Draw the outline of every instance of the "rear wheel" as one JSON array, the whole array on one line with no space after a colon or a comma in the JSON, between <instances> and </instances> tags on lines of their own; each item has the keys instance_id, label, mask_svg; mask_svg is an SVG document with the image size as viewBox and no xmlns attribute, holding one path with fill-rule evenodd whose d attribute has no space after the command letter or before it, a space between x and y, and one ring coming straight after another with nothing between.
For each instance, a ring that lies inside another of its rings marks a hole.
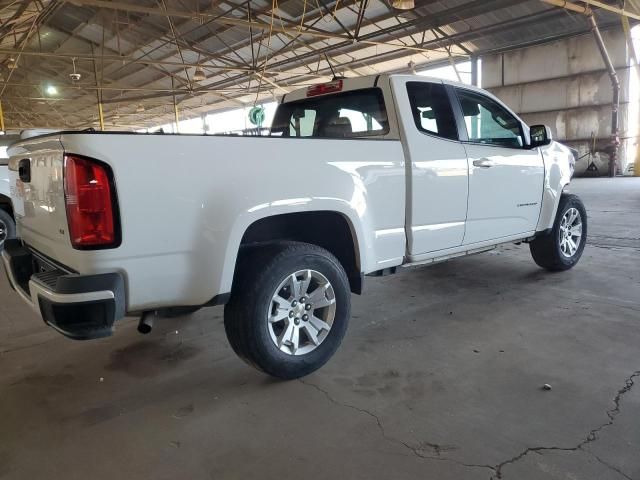
<instances>
[{"instance_id":1,"label":"rear wheel","mask_svg":"<svg viewBox=\"0 0 640 480\"><path fill-rule=\"evenodd\" d=\"M2 250L5 240L11 238L15 237L16 232L15 223L12 217L4 210L0 209L0 250Z\"/></svg>"},{"instance_id":2,"label":"rear wheel","mask_svg":"<svg viewBox=\"0 0 640 480\"><path fill-rule=\"evenodd\" d=\"M280 242L246 250L240 259L231 298L225 309L225 327L230 344L236 353L248 363L270 375L284 379L292 379L307 375L324 365L336 351L346 331L350 315L350 291L347 276L339 261L329 252L315 245L293 242Z\"/></svg>"},{"instance_id":3,"label":"rear wheel","mask_svg":"<svg viewBox=\"0 0 640 480\"><path fill-rule=\"evenodd\" d=\"M549 233L538 237L530 243L530 251L535 262L540 266L551 271L563 271L572 268L579 260L585 247L587 235L587 216L585 208L579 197L569 194L563 194L560 200L553 228Z\"/></svg>"}]
</instances>

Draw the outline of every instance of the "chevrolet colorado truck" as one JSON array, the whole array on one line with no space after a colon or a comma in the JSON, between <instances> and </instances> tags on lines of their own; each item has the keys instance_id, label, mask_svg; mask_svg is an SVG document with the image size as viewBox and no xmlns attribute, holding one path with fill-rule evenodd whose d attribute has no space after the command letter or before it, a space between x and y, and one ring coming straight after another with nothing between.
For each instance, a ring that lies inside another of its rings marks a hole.
<instances>
[{"instance_id":1,"label":"chevrolet colorado truck","mask_svg":"<svg viewBox=\"0 0 640 480\"><path fill-rule=\"evenodd\" d=\"M6 239L15 236L15 222L13 216L10 196L9 173L7 163L7 159L0 158L0 252L3 248L3 246Z\"/></svg>"},{"instance_id":2,"label":"chevrolet colorado truck","mask_svg":"<svg viewBox=\"0 0 640 480\"><path fill-rule=\"evenodd\" d=\"M363 292L366 275L389 275L401 267L428 264L488 250L501 244L527 242L535 262L550 272L571 269L581 257L587 236L587 215L579 198L566 192L574 159L569 149L553 141L546 126L528 126L496 97L478 88L421 76L380 75L336 80L286 94L276 112L269 137L140 134L124 132L60 132L24 140L9 148L13 207L18 223L18 238L6 241L2 259L13 289L52 327L72 339L90 339L111 335L118 320L126 316L140 316L139 331L149 331L153 319L167 312L195 310L203 306L225 304L225 330L233 350L251 365L272 376L288 379L304 376L322 366L336 351L345 333L350 316L350 294Z\"/></svg>"}]
</instances>

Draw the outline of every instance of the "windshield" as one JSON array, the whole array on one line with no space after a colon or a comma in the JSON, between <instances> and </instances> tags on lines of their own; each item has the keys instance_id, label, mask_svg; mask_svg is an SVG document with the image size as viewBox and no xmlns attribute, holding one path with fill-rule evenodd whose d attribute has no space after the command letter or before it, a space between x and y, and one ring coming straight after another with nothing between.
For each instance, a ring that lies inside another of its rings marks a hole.
<instances>
[{"instance_id":1,"label":"windshield","mask_svg":"<svg viewBox=\"0 0 640 480\"><path fill-rule=\"evenodd\" d=\"M389 132L388 121L381 90L377 88L372 88L304 99L280 105L276 113L271 130L271 136L296 137L336 138L350 138L383 135Z\"/></svg>"}]
</instances>

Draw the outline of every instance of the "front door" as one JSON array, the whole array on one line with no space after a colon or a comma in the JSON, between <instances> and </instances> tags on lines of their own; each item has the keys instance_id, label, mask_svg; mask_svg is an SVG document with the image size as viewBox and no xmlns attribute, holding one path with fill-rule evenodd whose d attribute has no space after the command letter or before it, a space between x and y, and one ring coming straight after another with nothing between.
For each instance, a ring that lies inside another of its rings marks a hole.
<instances>
[{"instance_id":1,"label":"front door","mask_svg":"<svg viewBox=\"0 0 640 480\"><path fill-rule=\"evenodd\" d=\"M468 160L469 176L469 198L465 234L463 244L467 245L490 240L494 240L535 231L540 213L544 176L544 163L538 148L526 149L522 122L496 100L477 91L456 87L460 113L463 118L469 138L464 144Z\"/></svg>"}]
</instances>

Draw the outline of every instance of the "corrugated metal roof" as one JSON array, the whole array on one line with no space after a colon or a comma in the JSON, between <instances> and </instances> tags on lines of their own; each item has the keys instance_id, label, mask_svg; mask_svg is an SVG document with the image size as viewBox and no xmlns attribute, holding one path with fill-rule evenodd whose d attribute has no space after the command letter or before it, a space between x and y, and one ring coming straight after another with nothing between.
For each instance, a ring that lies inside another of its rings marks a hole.
<instances>
[{"instance_id":1,"label":"corrugated metal roof","mask_svg":"<svg viewBox=\"0 0 640 480\"><path fill-rule=\"evenodd\" d=\"M416 0L416 9L397 12L384 0L253 0L249 3L232 0L222 3L205 0L122 0L115 4L99 0L76 0L72 3L49 0L14 2L0 0L0 91L6 122L10 128L41 127L81 128L98 125L97 98L102 97L107 120L125 112L128 124L118 123L117 128L135 128L168 120L174 96L185 116L237 106L243 101L268 100L294 88L331 77L331 69L347 76L373 74L384 71L407 70L410 60L419 68L482 53L508 49L586 32L588 28L585 17L535 0ZM596 10L598 22L605 27L618 26L620 20L612 13ZM48 98L43 89L50 84L57 85L60 95ZM206 80L193 80L197 65L206 71ZM69 76L74 65L83 78L75 83ZM138 113L140 103L145 105L144 113ZM7 68L17 62L18 68Z\"/></svg>"}]
</instances>

